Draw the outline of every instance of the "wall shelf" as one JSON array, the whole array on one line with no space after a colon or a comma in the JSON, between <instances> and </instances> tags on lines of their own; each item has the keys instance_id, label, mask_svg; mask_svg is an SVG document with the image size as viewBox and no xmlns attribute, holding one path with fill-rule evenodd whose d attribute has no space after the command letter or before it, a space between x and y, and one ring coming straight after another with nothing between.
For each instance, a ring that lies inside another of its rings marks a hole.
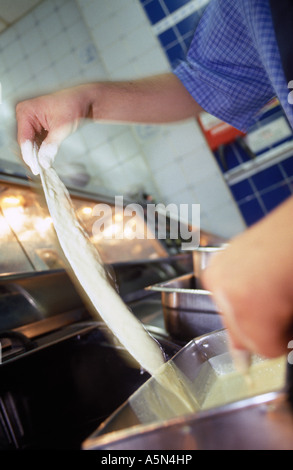
<instances>
[{"instance_id":1,"label":"wall shelf","mask_svg":"<svg viewBox=\"0 0 293 470\"><path fill-rule=\"evenodd\" d=\"M240 182L269 167L286 159L293 155L293 141L289 141L282 144L256 157L256 158L241 164L238 166L228 171L223 175L227 183L231 186Z\"/></svg>"}]
</instances>

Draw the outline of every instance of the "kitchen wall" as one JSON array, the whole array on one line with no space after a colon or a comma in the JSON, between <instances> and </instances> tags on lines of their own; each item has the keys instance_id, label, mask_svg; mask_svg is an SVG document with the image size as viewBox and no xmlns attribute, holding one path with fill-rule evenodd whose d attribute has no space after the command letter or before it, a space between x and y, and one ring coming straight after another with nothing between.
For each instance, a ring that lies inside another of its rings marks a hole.
<instances>
[{"instance_id":1,"label":"kitchen wall","mask_svg":"<svg viewBox=\"0 0 293 470\"><path fill-rule=\"evenodd\" d=\"M265 216L287 198L293 194L293 135L291 127L278 101L274 98L261 112L256 124L249 129L244 139L248 147L248 151L240 145L241 142L235 142L225 147L224 158L217 151L215 155L225 179L248 226L253 224Z\"/></svg>"},{"instance_id":2,"label":"kitchen wall","mask_svg":"<svg viewBox=\"0 0 293 470\"><path fill-rule=\"evenodd\" d=\"M14 111L16 102L25 98L58 89L62 87L93 80L135 78L171 70L173 60L184 54L190 40L190 22L196 23L197 13L207 2L196 0L167 1L159 0L44 0L40 5L0 35L0 77L2 88L2 102L0 108L0 155L2 171L13 163L19 163L19 150L15 140L16 129ZM229 238L245 229L244 221L214 156L210 151L196 122L192 120L186 122L159 126L128 125L87 123L63 143L56 161L56 167L67 183L92 191L101 192L110 190L117 194L129 195L143 192L151 194L159 203L196 203L201 205L201 228Z\"/></svg>"}]
</instances>

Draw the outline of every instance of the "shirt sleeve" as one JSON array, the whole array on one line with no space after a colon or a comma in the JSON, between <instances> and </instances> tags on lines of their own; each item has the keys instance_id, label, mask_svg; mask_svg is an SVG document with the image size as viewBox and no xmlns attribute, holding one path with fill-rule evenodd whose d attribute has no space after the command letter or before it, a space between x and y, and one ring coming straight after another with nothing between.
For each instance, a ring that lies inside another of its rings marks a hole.
<instances>
[{"instance_id":1,"label":"shirt sleeve","mask_svg":"<svg viewBox=\"0 0 293 470\"><path fill-rule=\"evenodd\" d=\"M241 11L237 6L237 2L232 0L211 0L206 8L197 28L187 55L186 60L181 62L174 70L175 74L198 103L209 113L243 131L255 122L257 113L275 94L274 90L258 53L257 46Z\"/></svg>"}]
</instances>

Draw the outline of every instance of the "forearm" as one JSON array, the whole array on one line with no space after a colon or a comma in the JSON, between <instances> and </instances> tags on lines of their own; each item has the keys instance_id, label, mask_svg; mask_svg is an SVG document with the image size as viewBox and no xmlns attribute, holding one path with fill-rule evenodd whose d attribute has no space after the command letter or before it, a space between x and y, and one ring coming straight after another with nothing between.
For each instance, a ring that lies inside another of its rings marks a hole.
<instances>
[{"instance_id":1,"label":"forearm","mask_svg":"<svg viewBox=\"0 0 293 470\"><path fill-rule=\"evenodd\" d=\"M75 130L84 119L92 119L99 122L146 123L150 124L174 122L197 116L201 109L176 76L170 73L160 75L138 80L121 82L99 82L76 86L19 103L16 108L16 113L18 128L18 141L21 148L24 161L31 167L33 173L38 174L38 166L34 156L33 149L35 142L39 148L38 157L42 166L50 166L62 141Z\"/></svg>"},{"instance_id":2,"label":"forearm","mask_svg":"<svg viewBox=\"0 0 293 470\"><path fill-rule=\"evenodd\" d=\"M168 73L132 81L118 82L108 82L96 83L85 85L83 91L87 100L91 103L91 116L94 120L116 122L143 123L165 123L178 121L197 116L202 109L191 96L177 77L171 73Z\"/></svg>"}]
</instances>

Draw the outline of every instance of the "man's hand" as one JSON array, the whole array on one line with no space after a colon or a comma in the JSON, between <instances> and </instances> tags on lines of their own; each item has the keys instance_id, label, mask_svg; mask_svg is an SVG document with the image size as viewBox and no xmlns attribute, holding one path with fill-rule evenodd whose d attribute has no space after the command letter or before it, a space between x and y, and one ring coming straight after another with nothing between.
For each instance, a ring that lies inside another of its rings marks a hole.
<instances>
[{"instance_id":1,"label":"man's hand","mask_svg":"<svg viewBox=\"0 0 293 470\"><path fill-rule=\"evenodd\" d=\"M204 284L207 289L213 292L217 304L223 315L224 324L228 329L232 344L235 349L244 350L269 357L276 357L285 353L289 342L293 337L293 198L290 198L278 208L261 221L233 240L228 248L214 257L204 274Z\"/></svg>"},{"instance_id":2,"label":"man's hand","mask_svg":"<svg viewBox=\"0 0 293 470\"><path fill-rule=\"evenodd\" d=\"M39 162L44 168L48 168L52 164L61 143L67 136L76 130L82 118L91 117L91 111L90 102L83 100L84 95L82 86L64 90L50 95L46 95L19 103L16 108L16 114L18 126L18 142L20 146L25 163L29 166L34 174L38 175L38 162L36 162L36 155L33 151L33 145L36 143L39 148Z\"/></svg>"}]
</instances>

